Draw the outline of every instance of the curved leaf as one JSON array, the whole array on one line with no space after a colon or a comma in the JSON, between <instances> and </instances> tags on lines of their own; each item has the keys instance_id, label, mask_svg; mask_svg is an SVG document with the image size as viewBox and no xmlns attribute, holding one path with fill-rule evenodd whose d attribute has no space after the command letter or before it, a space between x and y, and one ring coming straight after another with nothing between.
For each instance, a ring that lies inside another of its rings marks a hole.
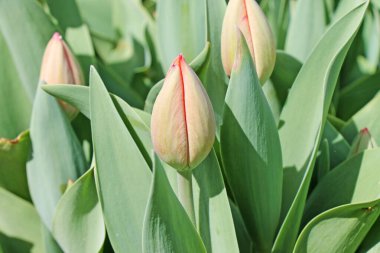
<instances>
[{"instance_id":1,"label":"curved leaf","mask_svg":"<svg viewBox=\"0 0 380 253\"><path fill-rule=\"evenodd\" d=\"M240 211L254 242L254 247L259 251L266 251L270 249L274 238L279 219L281 206L282 174L282 167L280 145L277 129L273 116L265 97L255 71L255 67L244 39L237 59L241 58L239 62L235 62L236 68L232 73L226 96L224 112L220 138L221 150L226 177Z\"/></svg>"},{"instance_id":2,"label":"curved leaf","mask_svg":"<svg viewBox=\"0 0 380 253\"><path fill-rule=\"evenodd\" d=\"M180 53L183 53L184 57L190 62L201 52L206 42L206 19L205 2L202 0L194 0L190 1L184 0L162 0L157 2L157 31L159 51L158 51L161 55L162 66L164 70L169 69L170 65L175 57Z\"/></svg>"},{"instance_id":3,"label":"curved leaf","mask_svg":"<svg viewBox=\"0 0 380 253\"><path fill-rule=\"evenodd\" d=\"M32 157L27 164L27 172L29 188L33 201L43 221L47 228L51 229L52 225L52 221L56 205L62 194L61 187L66 184L69 180L74 180L82 174L87 168L82 148L71 126L65 113L60 107L55 98L50 96L40 89L38 89L33 108L30 131L32 143Z\"/></svg>"},{"instance_id":4,"label":"curved leaf","mask_svg":"<svg viewBox=\"0 0 380 253\"><path fill-rule=\"evenodd\" d=\"M364 15L369 1L343 1L340 9L347 12L340 12L341 18L336 20L328 30L313 51L311 55L301 69L293 85L281 115L279 129L283 157L284 175L282 214L283 223L277 236L273 250L275 252L291 251L295 242L300 224L312 174L318 147L322 136L322 132L327 116L328 109L331 101L337 78L345 56ZM299 109L302 104L302 110Z\"/></svg>"},{"instance_id":5,"label":"curved leaf","mask_svg":"<svg viewBox=\"0 0 380 253\"><path fill-rule=\"evenodd\" d=\"M198 166L193 171L193 186L194 204L198 227L198 229L208 253L230 253L239 252L235 229L226 191L223 180L220 167L214 150L212 150L206 159Z\"/></svg>"},{"instance_id":6,"label":"curved leaf","mask_svg":"<svg viewBox=\"0 0 380 253\"><path fill-rule=\"evenodd\" d=\"M346 205L331 209L315 217L304 229L301 233L295 247L294 253L315 252L337 252L354 253L380 214L380 201L379 199L375 201L366 203Z\"/></svg>"},{"instance_id":7,"label":"curved leaf","mask_svg":"<svg viewBox=\"0 0 380 253\"><path fill-rule=\"evenodd\" d=\"M31 102L33 100L36 90L38 81L39 71L44 50L48 41L51 37L55 29L47 14L43 10L37 1L21 0L4 0L0 2L0 30L4 37L5 41L9 48L11 54L21 82Z\"/></svg>"},{"instance_id":8,"label":"curved leaf","mask_svg":"<svg viewBox=\"0 0 380 253\"><path fill-rule=\"evenodd\" d=\"M296 4L295 12L290 21L285 46L285 51L295 57L302 62L305 62L315 46L322 36L325 30L326 26L326 22L325 5L324 1L306 0L299 0Z\"/></svg>"},{"instance_id":9,"label":"curved leaf","mask_svg":"<svg viewBox=\"0 0 380 253\"><path fill-rule=\"evenodd\" d=\"M151 175L148 164L125 125L95 69L91 67L90 80L90 101L91 123L96 164L96 173L98 192L102 207L105 221L109 237L112 245L115 250L121 252L141 252L142 243L141 236L144 212L148 198Z\"/></svg>"},{"instance_id":10,"label":"curved leaf","mask_svg":"<svg viewBox=\"0 0 380 253\"><path fill-rule=\"evenodd\" d=\"M94 176L94 170L90 169L72 185L68 188L58 203L53 222L53 234L59 244L64 252L78 252L89 253L100 252L105 238L105 228L101 208L99 203L96 190Z\"/></svg>"},{"instance_id":11,"label":"curved leaf","mask_svg":"<svg viewBox=\"0 0 380 253\"><path fill-rule=\"evenodd\" d=\"M143 253L172 253L181 252L185 253L202 252L206 253L205 247L194 226L187 215L181 204L177 198L171 187L164 170L157 156L155 156L154 163L154 171L153 182L150 193L149 200L146 210L143 233Z\"/></svg>"},{"instance_id":12,"label":"curved leaf","mask_svg":"<svg viewBox=\"0 0 380 253\"><path fill-rule=\"evenodd\" d=\"M32 101L25 89L20 78L14 61L11 54L10 50L0 29L0 53L1 57L0 66L0 94L6 94L1 97L0 102L0 138L16 138L17 135L28 128L30 119L31 111Z\"/></svg>"},{"instance_id":13,"label":"curved leaf","mask_svg":"<svg viewBox=\"0 0 380 253\"><path fill-rule=\"evenodd\" d=\"M284 182L282 216L283 218L289 209L304 177L306 170L305 166L308 162L316 141L320 143L316 137L320 127L323 127L336 83L337 78L345 56L357 30L363 18L364 13L368 5L368 1L363 0L354 2L348 1L342 2L343 6L341 8L347 9L347 13L340 18L327 30L322 39L314 49L311 55L301 69L291 89L287 100L280 117L279 130L283 157L284 175ZM302 104L302 110L299 109Z\"/></svg>"},{"instance_id":14,"label":"curved leaf","mask_svg":"<svg viewBox=\"0 0 380 253\"><path fill-rule=\"evenodd\" d=\"M25 252L38 253L43 252L43 244L41 230L41 222L37 212L32 205L28 202L11 193L0 187L0 244L4 251L5 252Z\"/></svg>"},{"instance_id":15,"label":"curved leaf","mask_svg":"<svg viewBox=\"0 0 380 253\"><path fill-rule=\"evenodd\" d=\"M5 139L0 138L0 187L2 187L24 199L30 201L30 196L27 182L26 167L26 163L29 158L30 153L31 149L31 143L29 133L27 130L19 135L16 139L11 140Z\"/></svg>"},{"instance_id":16,"label":"curved leaf","mask_svg":"<svg viewBox=\"0 0 380 253\"><path fill-rule=\"evenodd\" d=\"M308 199L305 209L305 219L307 221L326 210L344 204L358 203L372 201L380 196L380 181L378 167L380 163L380 149L375 149L373 150L369 150L357 155L343 163L329 172L317 186Z\"/></svg>"}]
</instances>

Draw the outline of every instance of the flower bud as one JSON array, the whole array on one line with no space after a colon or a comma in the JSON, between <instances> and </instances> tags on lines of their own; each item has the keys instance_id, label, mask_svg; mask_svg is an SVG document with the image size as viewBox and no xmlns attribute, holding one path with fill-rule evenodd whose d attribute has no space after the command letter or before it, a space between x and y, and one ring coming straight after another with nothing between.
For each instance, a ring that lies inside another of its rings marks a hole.
<instances>
[{"instance_id":1,"label":"flower bud","mask_svg":"<svg viewBox=\"0 0 380 253\"><path fill-rule=\"evenodd\" d=\"M158 95L153 107L151 122L151 130L153 146L155 151L161 159L178 170L183 171L192 169L198 165L209 153L214 142L216 128L214 114L210 100L201 82L195 73L185 61L181 53L173 62L165 78L162 89Z\"/></svg>"},{"instance_id":2,"label":"flower bud","mask_svg":"<svg viewBox=\"0 0 380 253\"><path fill-rule=\"evenodd\" d=\"M48 84L74 84L81 85L84 83L80 67L71 51L63 40L60 34L56 32L52 37L48 43L43 56L42 63L40 71L40 82ZM77 115L78 111L76 108L68 104L63 101L59 100L60 104L71 120Z\"/></svg>"},{"instance_id":3,"label":"flower bud","mask_svg":"<svg viewBox=\"0 0 380 253\"><path fill-rule=\"evenodd\" d=\"M261 83L264 84L271 74L274 68L276 56L275 40L269 25L264 14L255 0L230 0L227 6L223 22L221 40L221 51L223 67L227 75L230 76L231 74L237 47L238 36L237 28L241 31L247 43L254 63L256 67L256 71Z\"/></svg>"},{"instance_id":4,"label":"flower bud","mask_svg":"<svg viewBox=\"0 0 380 253\"><path fill-rule=\"evenodd\" d=\"M351 149L349 155L349 157L351 157L365 150L370 149L376 148L377 146L376 142L369 132L368 128L363 128L354 140L352 144Z\"/></svg>"}]
</instances>

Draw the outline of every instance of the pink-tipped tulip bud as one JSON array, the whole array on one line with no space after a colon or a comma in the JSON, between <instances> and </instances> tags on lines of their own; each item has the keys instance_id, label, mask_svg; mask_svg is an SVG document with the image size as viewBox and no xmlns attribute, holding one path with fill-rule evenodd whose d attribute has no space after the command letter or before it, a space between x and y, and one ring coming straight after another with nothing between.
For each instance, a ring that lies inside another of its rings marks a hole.
<instances>
[{"instance_id":1,"label":"pink-tipped tulip bud","mask_svg":"<svg viewBox=\"0 0 380 253\"><path fill-rule=\"evenodd\" d=\"M216 128L214 114L209 98L201 82L191 68L185 61L181 53L173 62L166 76L162 89L158 95L153 108L151 122L151 130L153 146L155 151L161 159L179 171L183 171L190 170L197 166L208 154L213 146Z\"/></svg>"},{"instance_id":2,"label":"pink-tipped tulip bud","mask_svg":"<svg viewBox=\"0 0 380 253\"><path fill-rule=\"evenodd\" d=\"M52 37L48 43L43 56L42 63L40 71L40 82L48 84L70 84L83 85L84 83L82 74L79 65L71 51L62 38L60 34L56 32ZM76 108L68 104L63 101L59 100L60 104L70 119L72 119L77 115L78 111Z\"/></svg>"},{"instance_id":3,"label":"pink-tipped tulip bud","mask_svg":"<svg viewBox=\"0 0 380 253\"><path fill-rule=\"evenodd\" d=\"M223 66L227 75L230 76L233 67L239 33L237 30L241 31L247 43L254 63L256 67L256 71L261 83L264 84L271 74L274 68L276 56L275 40L273 34L264 14L255 0L230 0L227 6L223 22L221 40L221 53Z\"/></svg>"},{"instance_id":4,"label":"pink-tipped tulip bud","mask_svg":"<svg viewBox=\"0 0 380 253\"><path fill-rule=\"evenodd\" d=\"M352 144L351 149L349 155L349 157L351 157L364 151L364 150L376 148L377 146L376 142L369 132L368 128L363 128L354 140Z\"/></svg>"}]
</instances>

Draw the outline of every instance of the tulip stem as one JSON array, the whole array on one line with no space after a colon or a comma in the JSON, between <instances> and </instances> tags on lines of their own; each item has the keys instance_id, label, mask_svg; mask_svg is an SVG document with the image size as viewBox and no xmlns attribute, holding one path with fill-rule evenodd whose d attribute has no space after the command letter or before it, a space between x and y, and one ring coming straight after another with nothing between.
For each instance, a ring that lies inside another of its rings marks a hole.
<instances>
[{"instance_id":1,"label":"tulip stem","mask_svg":"<svg viewBox=\"0 0 380 253\"><path fill-rule=\"evenodd\" d=\"M193 200L192 179L192 172L190 171L186 171L184 172L178 172L177 176L178 190L178 196L181 203L189 217L194 226L196 226L195 219L195 214Z\"/></svg>"}]
</instances>

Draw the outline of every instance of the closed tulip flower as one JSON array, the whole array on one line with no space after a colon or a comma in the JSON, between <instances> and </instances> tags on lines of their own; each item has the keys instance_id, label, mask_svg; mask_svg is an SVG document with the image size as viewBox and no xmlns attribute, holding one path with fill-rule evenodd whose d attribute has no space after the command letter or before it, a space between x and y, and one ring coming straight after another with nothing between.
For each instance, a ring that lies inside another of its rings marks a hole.
<instances>
[{"instance_id":1,"label":"closed tulip flower","mask_svg":"<svg viewBox=\"0 0 380 253\"><path fill-rule=\"evenodd\" d=\"M47 84L70 84L83 85L84 83L80 67L71 51L62 38L60 34L56 32L52 37L48 43L43 56L42 63L40 71L40 82ZM60 104L65 111L69 118L72 119L77 115L78 111L76 108L68 104L63 101L59 100Z\"/></svg>"},{"instance_id":2,"label":"closed tulip flower","mask_svg":"<svg viewBox=\"0 0 380 253\"><path fill-rule=\"evenodd\" d=\"M172 64L167 74L162 88L156 99L152 112L151 127L152 138L154 149L160 158L167 163L180 171L188 171L195 167L207 156L211 149L214 142L215 130L215 121L213 109L208 96L201 82L191 68L185 61L182 55L179 55Z\"/></svg>"},{"instance_id":3,"label":"closed tulip flower","mask_svg":"<svg viewBox=\"0 0 380 253\"><path fill-rule=\"evenodd\" d=\"M247 43L254 63L256 67L256 71L261 83L264 84L271 74L274 67L276 55L274 36L264 14L255 0L230 0L227 6L223 22L221 40L221 51L223 67L227 75L230 76L233 65L237 47L238 34L237 29L241 31Z\"/></svg>"},{"instance_id":4,"label":"closed tulip flower","mask_svg":"<svg viewBox=\"0 0 380 253\"><path fill-rule=\"evenodd\" d=\"M370 132L368 128L362 128L359 133L354 140L352 144L351 149L349 155L349 157L351 157L364 151L368 149L373 149L377 147L377 144L374 138L372 137Z\"/></svg>"}]
</instances>

